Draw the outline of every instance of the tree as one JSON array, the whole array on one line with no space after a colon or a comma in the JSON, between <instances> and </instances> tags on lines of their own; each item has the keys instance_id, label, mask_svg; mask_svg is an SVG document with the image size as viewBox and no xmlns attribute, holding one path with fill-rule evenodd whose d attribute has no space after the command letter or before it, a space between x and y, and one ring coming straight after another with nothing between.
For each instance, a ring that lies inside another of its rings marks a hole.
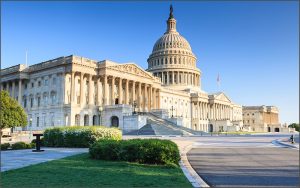
<instances>
[{"instance_id":1,"label":"tree","mask_svg":"<svg viewBox=\"0 0 300 188\"><path fill-rule=\"evenodd\" d=\"M299 132L299 128L300 130L299 125L300 124L294 123L291 124L287 127L294 128L295 128L295 130Z\"/></svg>"},{"instance_id":2,"label":"tree","mask_svg":"<svg viewBox=\"0 0 300 188\"><path fill-rule=\"evenodd\" d=\"M5 128L10 128L19 126L23 127L27 125L27 115L22 107L23 106L20 106L16 100L10 97L8 92L6 91L1 91L0 96L0 130L4 129Z\"/></svg>"}]
</instances>

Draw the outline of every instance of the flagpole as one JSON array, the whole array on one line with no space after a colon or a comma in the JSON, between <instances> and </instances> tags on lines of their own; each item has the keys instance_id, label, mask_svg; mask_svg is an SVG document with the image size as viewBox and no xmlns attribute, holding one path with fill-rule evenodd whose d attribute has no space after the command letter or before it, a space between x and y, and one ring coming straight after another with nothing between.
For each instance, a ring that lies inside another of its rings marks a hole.
<instances>
[{"instance_id":1,"label":"flagpole","mask_svg":"<svg viewBox=\"0 0 300 188\"><path fill-rule=\"evenodd\" d=\"M25 58L26 68L28 66L27 63L28 63L27 58L27 49L26 52L26 60Z\"/></svg>"}]
</instances>

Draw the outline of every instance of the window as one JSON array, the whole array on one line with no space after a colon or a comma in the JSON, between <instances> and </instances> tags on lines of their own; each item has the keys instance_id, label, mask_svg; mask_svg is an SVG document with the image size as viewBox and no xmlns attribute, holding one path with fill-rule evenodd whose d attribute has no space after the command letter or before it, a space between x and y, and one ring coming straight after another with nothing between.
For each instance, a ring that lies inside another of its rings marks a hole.
<instances>
[{"instance_id":1,"label":"window","mask_svg":"<svg viewBox=\"0 0 300 188\"><path fill-rule=\"evenodd\" d=\"M33 101L34 103L33 99L34 100L32 96L30 99L30 106L32 109L33 106Z\"/></svg>"},{"instance_id":2,"label":"window","mask_svg":"<svg viewBox=\"0 0 300 188\"><path fill-rule=\"evenodd\" d=\"M44 95L44 105L47 106L48 102L48 96L46 95Z\"/></svg>"},{"instance_id":3,"label":"window","mask_svg":"<svg viewBox=\"0 0 300 188\"><path fill-rule=\"evenodd\" d=\"M23 105L25 109L27 106L27 98L25 96L24 101L24 105Z\"/></svg>"},{"instance_id":4,"label":"window","mask_svg":"<svg viewBox=\"0 0 300 188\"><path fill-rule=\"evenodd\" d=\"M25 83L24 88L27 89L27 84L26 85Z\"/></svg>"},{"instance_id":5,"label":"window","mask_svg":"<svg viewBox=\"0 0 300 188\"><path fill-rule=\"evenodd\" d=\"M52 111L50 114L51 119L50 117L51 122L51 126L54 126L54 113Z\"/></svg>"},{"instance_id":6,"label":"window","mask_svg":"<svg viewBox=\"0 0 300 188\"><path fill-rule=\"evenodd\" d=\"M251 121L247 120L247 124L248 123Z\"/></svg>"},{"instance_id":7,"label":"window","mask_svg":"<svg viewBox=\"0 0 300 188\"><path fill-rule=\"evenodd\" d=\"M48 79L45 79L44 81L44 85L47 86L48 86Z\"/></svg>"},{"instance_id":8,"label":"window","mask_svg":"<svg viewBox=\"0 0 300 188\"><path fill-rule=\"evenodd\" d=\"M255 120L253 120L253 123L255 123Z\"/></svg>"},{"instance_id":9,"label":"window","mask_svg":"<svg viewBox=\"0 0 300 188\"><path fill-rule=\"evenodd\" d=\"M51 104L54 104L56 100L56 93L52 93L51 96Z\"/></svg>"},{"instance_id":10,"label":"window","mask_svg":"<svg viewBox=\"0 0 300 188\"><path fill-rule=\"evenodd\" d=\"M56 78L54 76L53 81L53 85L57 84L56 83Z\"/></svg>"},{"instance_id":11,"label":"window","mask_svg":"<svg viewBox=\"0 0 300 188\"><path fill-rule=\"evenodd\" d=\"M43 122L42 126L44 126L45 128L46 124L46 114L43 114L42 119L44 120L42 120Z\"/></svg>"},{"instance_id":12,"label":"window","mask_svg":"<svg viewBox=\"0 0 300 188\"><path fill-rule=\"evenodd\" d=\"M31 83L31 88L34 88L34 82Z\"/></svg>"},{"instance_id":13,"label":"window","mask_svg":"<svg viewBox=\"0 0 300 188\"><path fill-rule=\"evenodd\" d=\"M38 107L40 107L41 97L38 97L38 102L37 100L38 104Z\"/></svg>"},{"instance_id":14,"label":"window","mask_svg":"<svg viewBox=\"0 0 300 188\"><path fill-rule=\"evenodd\" d=\"M36 120L37 122L36 126L39 127L39 118L38 116Z\"/></svg>"},{"instance_id":15,"label":"window","mask_svg":"<svg viewBox=\"0 0 300 188\"><path fill-rule=\"evenodd\" d=\"M41 81L38 81L38 87L42 86L41 85Z\"/></svg>"},{"instance_id":16,"label":"window","mask_svg":"<svg viewBox=\"0 0 300 188\"><path fill-rule=\"evenodd\" d=\"M252 116L254 116L254 113L252 113Z\"/></svg>"},{"instance_id":17,"label":"window","mask_svg":"<svg viewBox=\"0 0 300 188\"><path fill-rule=\"evenodd\" d=\"M249 113L246 115L249 116Z\"/></svg>"}]
</instances>

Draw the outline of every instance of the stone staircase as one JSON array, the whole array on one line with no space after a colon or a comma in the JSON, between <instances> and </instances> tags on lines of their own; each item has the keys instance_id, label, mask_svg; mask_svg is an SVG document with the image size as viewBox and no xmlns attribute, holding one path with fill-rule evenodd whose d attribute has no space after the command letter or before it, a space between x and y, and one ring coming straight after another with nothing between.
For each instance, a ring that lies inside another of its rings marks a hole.
<instances>
[{"instance_id":1,"label":"stone staircase","mask_svg":"<svg viewBox=\"0 0 300 188\"><path fill-rule=\"evenodd\" d=\"M185 127L179 126L178 126L172 122L168 121L157 116L151 113L146 113L145 116L147 116L147 124L140 129L138 130L132 131L126 134L127 135L169 135L173 136L194 135L202 135L207 134L207 133L200 131L195 131Z\"/></svg>"}]
</instances>

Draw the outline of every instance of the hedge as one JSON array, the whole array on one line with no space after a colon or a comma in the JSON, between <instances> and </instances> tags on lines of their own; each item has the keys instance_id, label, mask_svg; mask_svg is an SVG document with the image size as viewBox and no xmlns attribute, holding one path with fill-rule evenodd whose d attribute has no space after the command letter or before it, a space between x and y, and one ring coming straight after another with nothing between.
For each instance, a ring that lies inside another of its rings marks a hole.
<instances>
[{"instance_id":1,"label":"hedge","mask_svg":"<svg viewBox=\"0 0 300 188\"><path fill-rule=\"evenodd\" d=\"M35 147L35 144L32 143L28 144L24 142L17 142L11 145L12 150L25 149L30 149Z\"/></svg>"},{"instance_id":2,"label":"hedge","mask_svg":"<svg viewBox=\"0 0 300 188\"><path fill-rule=\"evenodd\" d=\"M80 148L84 147L88 147L95 142L100 139L108 139L119 140L122 138L122 134L120 130L116 128L109 128L102 126L75 126L73 127L63 127L47 129L44 132L44 144L45 146L54 147L76 147Z\"/></svg>"},{"instance_id":3,"label":"hedge","mask_svg":"<svg viewBox=\"0 0 300 188\"><path fill-rule=\"evenodd\" d=\"M144 164L161 164L174 165L178 166L178 161L179 163L180 157L178 147L175 143L169 140L151 139L132 139L130 140L100 140L92 145L89 149L90 156L94 159L107 160L119 160L123 161L136 162Z\"/></svg>"},{"instance_id":4,"label":"hedge","mask_svg":"<svg viewBox=\"0 0 300 188\"><path fill-rule=\"evenodd\" d=\"M3 143L5 144L1 144L1 150L7 150L10 146L10 144L8 143Z\"/></svg>"}]
</instances>

